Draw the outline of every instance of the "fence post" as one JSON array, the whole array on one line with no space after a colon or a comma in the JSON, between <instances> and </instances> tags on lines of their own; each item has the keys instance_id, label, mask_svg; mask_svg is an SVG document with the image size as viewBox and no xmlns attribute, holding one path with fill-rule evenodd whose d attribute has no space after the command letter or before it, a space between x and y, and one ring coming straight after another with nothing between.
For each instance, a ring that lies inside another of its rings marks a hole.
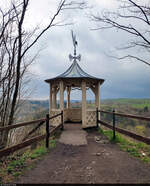
<instances>
[{"instance_id":1,"label":"fence post","mask_svg":"<svg viewBox=\"0 0 150 186\"><path fill-rule=\"evenodd\" d=\"M49 129L49 114L46 114L46 148L49 148L49 138L50 134Z\"/></svg>"},{"instance_id":2,"label":"fence post","mask_svg":"<svg viewBox=\"0 0 150 186\"><path fill-rule=\"evenodd\" d=\"M63 111L61 111L61 126L62 124L61 130L64 130L64 126L63 115Z\"/></svg>"},{"instance_id":3,"label":"fence post","mask_svg":"<svg viewBox=\"0 0 150 186\"><path fill-rule=\"evenodd\" d=\"M115 109L113 109L113 139L115 140L116 137L115 132Z\"/></svg>"},{"instance_id":4,"label":"fence post","mask_svg":"<svg viewBox=\"0 0 150 186\"><path fill-rule=\"evenodd\" d=\"M96 107L96 123L98 129L98 107Z\"/></svg>"}]
</instances>

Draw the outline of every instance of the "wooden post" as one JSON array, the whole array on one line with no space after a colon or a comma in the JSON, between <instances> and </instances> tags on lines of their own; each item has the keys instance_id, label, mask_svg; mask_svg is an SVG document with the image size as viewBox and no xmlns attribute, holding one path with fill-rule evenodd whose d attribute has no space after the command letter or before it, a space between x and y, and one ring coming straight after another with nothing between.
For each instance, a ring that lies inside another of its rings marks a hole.
<instances>
[{"instance_id":1,"label":"wooden post","mask_svg":"<svg viewBox=\"0 0 150 186\"><path fill-rule=\"evenodd\" d=\"M49 114L46 114L46 148L49 148L49 138L50 134L49 129Z\"/></svg>"},{"instance_id":2,"label":"wooden post","mask_svg":"<svg viewBox=\"0 0 150 186\"><path fill-rule=\"evenodd\" d=\"M70 108L70 94L71 88L69 87L67 87L67 108Z\"/></svg>"},{"instance_id":3,"label":"wooden post","mask_svg":"<svg viewBox=\"0 0 150 186\"><path fill-rule=\"evenodd\" d=\"M98 106L96 109L96 123L98 129Z\"/></svg>"},{"instance_id":4,"label":"wooden post","mask_svg":"<svg viewBox=\"0 0 150 186\"><path fill-rule=\"evenodd\" d=\"M99 81L96 85L95 90L95 105L99 110L100 108L100 86ZM100 113L98 113L98 118L100 121Z\"/></svg>"},{"instance_id":5,"label":"wooden post","mask_svg":"<svg viewBox=\"0 0 150 186\"><path fill-rule=\"evenodd\" d=\"M64 86L63 81L60 81L60 110L64 110Z\"/></svg>"},{"instance_id":6,"label":"wooden post","mask_svg":"<svg viewBox=\"0 0 150 186\"><path fill-rule=\"evenodd\" d=\"M115 109L113 109L113 139L114 141L116 137L115 132Z\"/></svg>"},{"instance_id":7,"label":"wooden post","mask_svg":"<svg viewBox=\"0 0 150 186\"><path fill-rule=\"evenodd\" d=\"M82 128L85 128L86 126L86 82L84 81L82 81Z\"/></svg>"},{"instance_id":8,"label":"wooden post","mask_svg":"<svg viewBox=\"0 0 150 186\"><path fill-rule=\"evenodd\" d=\"M50 107L49 110L52 110L52 82L50 85L50 104L49 102Z\"/></svg>"},{"instance_id":9,"label":"wooden post","mask_svg":"<svg viewBox=\"0 0 150 186\"><path fill-rule=\"evenodd\" d=\"M53 103L54 104L53 108L56 109L57 101L57 88L55 86L54 90Z\"/></svg>"},{"instance_id":10,"label":"wooden post","mask_svg":"<svg viewBox=\"0 0 150 186\"><path fill-rule=\"evenodd\" d=\"M61 111L61 126L62 124L61 130L64 130L64 126L63 115L63 111Z\"/></svg>"}]
</instances>

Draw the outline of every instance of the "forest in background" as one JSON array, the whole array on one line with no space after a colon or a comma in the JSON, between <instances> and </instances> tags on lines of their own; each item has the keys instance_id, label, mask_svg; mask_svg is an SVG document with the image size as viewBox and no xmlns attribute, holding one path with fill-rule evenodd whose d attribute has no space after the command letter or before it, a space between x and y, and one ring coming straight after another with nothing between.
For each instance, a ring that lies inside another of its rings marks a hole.
<instances>
[{"instance_id":1,"label":"forest in background","mask_svg":"<svg viewBox=\"0 0 150 186\"><path fill-rule=\"evenodd\" d=\"M139 116L149 117L150 115L150 99L110 99L102 101L101 109L107 111L111 111L111 113L114 108L116 112L121 113L131 114ZM116 126L121 128L126 129L135 133L143 136L150 137L150 123L146 121L128 118L124 117L116 116ZM108 122L108 123L112 124L112 115L108 114L101 114L101 119Z\"/></svg>"},{"instance_id":2,"label":"forest in background","mask_svg":"<svg viewBox=\"0 0 150 186\"><path fill-rule=\"evenodd\" d=\"M114 108L116 112L130 114L148 117L150 116L150 99L131 99L123 98L121 99L109 99L101 100L101 109L107 111L112 111ZM28 121L41 118L45 116L48 112L49 104L49 100L24 100L24 103L19 107L18 112L16 120L18 122L24 121ZM141 135L148 137L150 137L150 124L149 122L135 119L131 119L123 117L117 116L116 117L116 126L120 127L121 128L129 130ZM101 114L101 118L102 120L107 122L112 125L112 115L110 114L103 114L105 113ZM72 100L71 104L73 108L74 107L81 107L81 103L80 102L76 100ZM88 100L87 103L87 107L89 108L93 108L94 106L94 101L92 100ZM57 106L59 106L59 102L57 102Z\"/></svg>"}]
</instances>

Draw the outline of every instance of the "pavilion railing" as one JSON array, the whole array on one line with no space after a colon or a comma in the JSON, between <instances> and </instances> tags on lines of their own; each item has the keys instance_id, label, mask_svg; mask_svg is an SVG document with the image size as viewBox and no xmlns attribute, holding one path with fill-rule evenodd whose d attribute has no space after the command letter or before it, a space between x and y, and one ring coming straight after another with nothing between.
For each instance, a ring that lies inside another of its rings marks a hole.
<instances>
[{"instance_id":1,"label":"pavilion railing","mask_svg":"<svg viewBox=\"0 0 150 186\"><path fill-rule=\"evenodd\" d=\"M51 117L50 118L48 113L45 118L40 119L27 122L20 123L9 126L4 127L0 127L0 132L5 131L9 131L11 129L17 128L19 127L26 126L39 123L35 128L31 130L28 134L22 141L23 142L18 144L7 148L0 150L0 157L9 155L9 154L14 152L25 147L29 146L34 143L35 143L44 139L46 139L45 142L46 148L49 148L49 137L52 135L59 129L63 130L64 128L63 115L63 111L60 111L62 112L58 114ZM45 130L46 128L46 133L42 135L37 136L27 140L25 140L39 128L45 123L46 125ZM60 116L61 116L61 123L57 126L53 128L50 131L50 120L59 116Z\"/></svg>"},{"instance_id":2,"label":"pavilion railing","mask_svg":"<svg viewBox=\"0 0 150 186\"><path fill-rule=\"evenodd\" d=\"M113 130L113 139L117 138L116 137L116 131L123 134L135 139L143 142L147 144L150 144L150 138L145 137L134 133L124 129L116 127L116 116L120 116L130 118L141 120L150 121L150 117L146 117L134 115L128 114L119 113L115 112L115 109L113 109L113 112L111 112L100 110L97 109L96 111L97 115L96 113L97 119L97 127L99 126L98 124L100 123L102 125ZM108 123L98 119L98 114L101 113L111 114L112 116L113 125L111 125Z\"/></svg>"}]
</instances>

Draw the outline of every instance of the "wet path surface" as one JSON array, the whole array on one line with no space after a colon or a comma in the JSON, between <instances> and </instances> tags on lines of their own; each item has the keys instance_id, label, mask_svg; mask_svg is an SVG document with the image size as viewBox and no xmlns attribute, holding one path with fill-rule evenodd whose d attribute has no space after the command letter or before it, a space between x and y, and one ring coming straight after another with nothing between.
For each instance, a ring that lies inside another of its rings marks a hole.
<instances>
[{"instance_id":1,"label":"wet path surface","mask_svg":"<svg viewBox=\"0 0 150 186\"><path fill-rule=\"evenodd\" d=\"M41 160L37 162L37 164L35 168L25 173L25 175L19 178L16 183L150 183L150 166L135 158L130 156L129 154L120 150L118 146L109 142L105 137L100 135L97 131L87 132L85 131L81 132L80 130L81 126L74 124L66 124L65 129L57 143L56 148L52 149L50 153ZM73 135L69 135L67 131L71 130L70 131ZM79 134L79 142L77 137ZM70 141L69 145L67 141ZM82 141L80 145L80 140Z\"/></svg>"}]
</instances>

